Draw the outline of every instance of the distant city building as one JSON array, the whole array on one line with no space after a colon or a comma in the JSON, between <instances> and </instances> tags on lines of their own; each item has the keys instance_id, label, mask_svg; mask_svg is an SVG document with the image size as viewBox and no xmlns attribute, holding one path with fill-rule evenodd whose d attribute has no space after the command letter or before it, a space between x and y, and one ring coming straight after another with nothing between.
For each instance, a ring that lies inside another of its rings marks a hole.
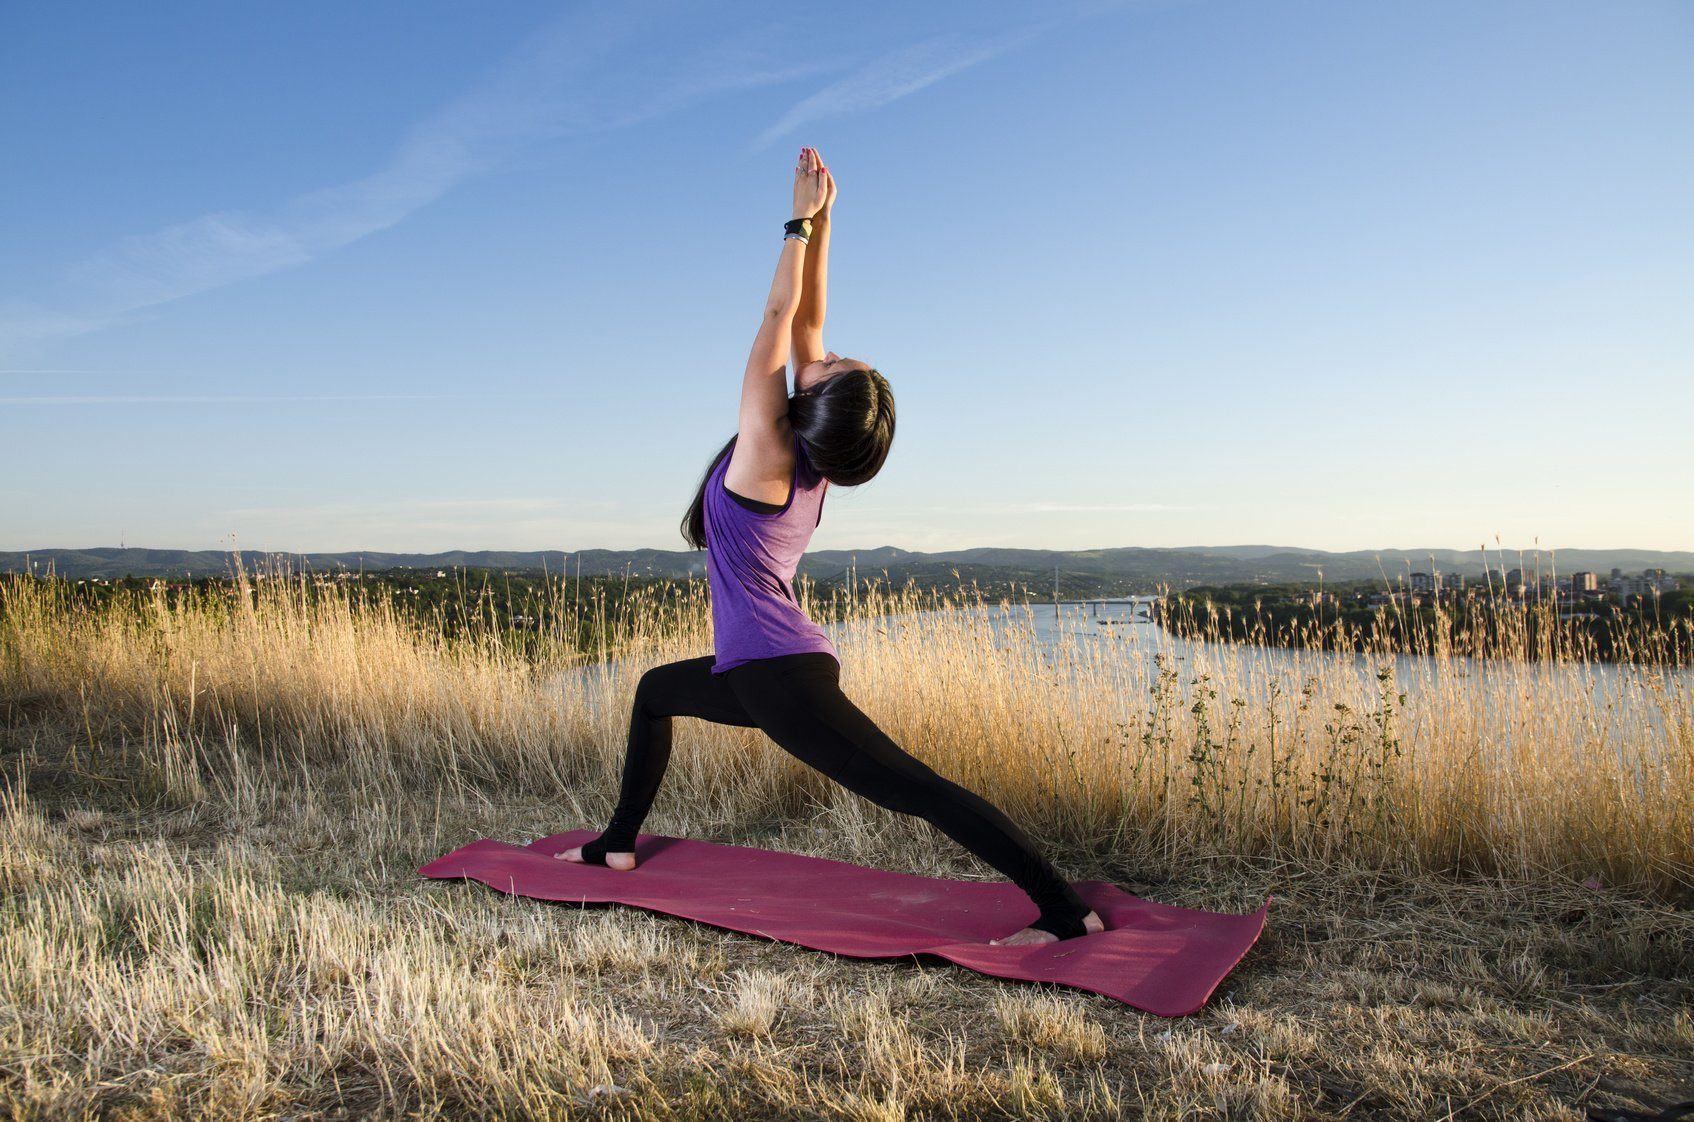
<instances>
[{"instance_id":1,"label":"distant city building","mask_svg":"<svg viewBox=\"0 0 1694 1122\"><path fill-rule=\"evenodd\" d=\"M1412 572L1410 576L1410 588L1412 592L1434 592L1436 584L1436 576L1430 573L1422 572Z\"/></svg>"},{"instance_id":2,"label":"distant city building","mask_svg":"<svg viewBox=\"0 0 1694 1122\"><path fill-rule=\"evenodd\" d=\"M1571 591L1575 593L1598 592L1598 577L1596 573L1584 571L1571 574Z\"/></svg>"},{"instance_id":3,"label":"distant city building","mask_svg":"<svg viewBox=\"0 0 1694 1122\"><path fill-rule=\"evenodd\" d=\"M1372 612L1379 612L1385 609L1410 602L1410 594L1402 591L1389 590L1373 593L1366 605Z\"/></svg>"},{"instance_id":4,"label":"distant city building","mask_svg":"<svg viewBox=\"0 0 1694 1122\"><path fill-rule=\"evenodd\" d=\"M1662 569L1648 569L1637 575L1625 575L1614 568L1612 577L1609 583L1610 591L1622 601L1631 596L1650 596L1675 590L1677 586L1677 579L1669 575Z\"/></svg>"}]
</instances>

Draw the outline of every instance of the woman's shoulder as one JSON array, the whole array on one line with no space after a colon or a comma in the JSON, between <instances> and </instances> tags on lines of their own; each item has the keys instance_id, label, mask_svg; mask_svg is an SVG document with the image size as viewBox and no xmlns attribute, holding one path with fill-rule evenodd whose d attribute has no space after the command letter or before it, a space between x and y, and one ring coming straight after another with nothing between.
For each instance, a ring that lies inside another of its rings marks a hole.
<instances>
[{"instance_id":1,"label":"woman's shoulder","mask_svg":"<svg viewBox=\"0 0 1694 1122\"><path fill-rule=\"evenodd\" d=\"M791 424L785 416L776 425L745 428L738 433L725 470L725 481L732 490L751 498L781 503L786 501L800 450Z\"/></svg>"}]
</instances>

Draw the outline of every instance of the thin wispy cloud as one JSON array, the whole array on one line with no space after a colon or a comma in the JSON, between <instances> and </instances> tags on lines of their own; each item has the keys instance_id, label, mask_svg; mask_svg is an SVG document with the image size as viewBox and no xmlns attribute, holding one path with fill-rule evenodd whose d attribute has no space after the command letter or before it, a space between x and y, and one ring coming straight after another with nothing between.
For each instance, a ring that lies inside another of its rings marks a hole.
<instances>
[{"instance_id":1,"label":"thin wispy cloud","mask_svg":"<svg viewBox=\"0 0 1694 1122\"><path fill-rule=\"evenodd\" d=\"M996 509L1009 512L1050 513L1095 513L1150 512L1198 509L1190 506L1155 503L1084 504L1067 504L1037 502L1025 504L1004 504Z\"/></svg>"},{"instance_id":2,"label":"thin wispy cloud","mask_svg":"<svg viewBox=\"0 0 1694 1122\"><path fill-rule=\"evenodd\" d=\"M618 2L580 5L533 36L489 78L410 130L385 166L364 178L306 193L264 211L220 211L117 243L68 269L48 298L0 305L0 349L21 346L132 322L143 309L306 262L400 222L466 179L498 168L525 145L573 134L621 128L713 94L817 74L823 63L793 61L746 32L694 40L686 60L657 73L621 48L649 46L657 34L678 32L680 15L675 4Z\"/></svg>"},{"instance_id":3,"label":"thin wispy cloud","mask_svg":"<svg viewBox=\"0 0 1694 1122\"><path fill-rule=\"evenodd\" d=\"M1032 501L1028 502L999 502L979 504L956 503L891 507L885 508L885 513L937 512L968 514L1095 513L1153 512L1203 509L1195 506L1148 502L1081 504Z\"/></svg>"},{"instance_id":4,"label":"thin wispy cloud","mask_svg":"<svg viewBox=\"0 0 1694 1122\"><path fill-rule=\"evenodd\" d=\"M493 495L477 497L402 497L385 498L381 505L387 511L401 510L413 513L456 514L479 514L488 512L545 514L583 510L611 510L620 505L614 500L566 494L536 496ZM302 505L254 506L227 509L221 513L236 515L284 514L335 517L364 517L372 512L371 504L358 501L337 501Z\"/></svg>"},{"instance_id":5,"label":"thin wispy cloud","mask_svg":"<svg viewBox=\"0 0 1694 1122\"><path fill-rule=\"evenodd\" d=\"M576 6L535 33L483 81L407 131L386 164L367 176L293 197L265 210L213 212L166 228L125 238L64 270L46 292L35 298L0 302L0 349L10 349L136 322L157 305L305 263L401 222L467 179L496 170L530 145L573 135L618 129L678 110L707 96L786 82L843 68L840 58L794 59L791 28L773 21L745 27L711 27L711 16L670 0L605 1ZM754 142L755 150L811 121L884 105L1013 49L1050 29L1124 7L1129 0L1095 0L1071 6L1053 18L1009 30L950 32L895 49L800 100ZM659 72L645 64L659 37L681 40L686 51ZM18 370L5 373L67 374L85 371Z\"/></svg>"},{"instance_id":6,"label":"thin wispy cloud","mask_svg":"<svg viewBox=\"0 0 1694 1122\"><path fill-rule=\"evenodd\" d=\"M465 399L485 400L494 397L514 397L531 398L565 396L532 394L505 395L480 393L458 394L364 394L342 395L88 395L0 397L0 405L79 405L215 403L222 404L240 404L285 402L372 401Z\"/></svg>"},{"instance_id":7,"label":"thin wispy cloud","mask_svg":"<svg viewBox=\"0 0 1694 1122\"><path fill-rule=\"evenodd\" d=\"M1080 0L1068 5L1047 5L1048 18L1021 27L999 30L973 29L946 33L890 51L865 64L853 66L850 74L798 102L753 140L748 151L757 152L801 126L822 119L880 107L1010 51L1051 30L1135 7L1157 7L1162 0Z\"/></svg>"},{"instance_id":8,"label":"thin wispy cloud","mask_svg":"<svg viewBox=\"0 0 1694 1122\"><path fill-rule=\"evenodd\" d=\"M1044 23L995 34L948 33L890 52L800 101L753 141L749 150L756 153L801 126L825 118L879 107L1011 50L1046 30L1052 24Z\"/></svg>"}]
</instances>

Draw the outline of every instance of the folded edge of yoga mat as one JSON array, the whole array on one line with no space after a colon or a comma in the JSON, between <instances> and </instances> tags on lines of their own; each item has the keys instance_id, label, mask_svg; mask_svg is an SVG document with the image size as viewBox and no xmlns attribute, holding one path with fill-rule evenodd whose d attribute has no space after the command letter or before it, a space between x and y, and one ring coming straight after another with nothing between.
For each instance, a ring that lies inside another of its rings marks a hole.
<instances>
[{"instance_id":1,"label":"folded edge of yoga mat","mask_svg":"<svg viewBox=\"0 0 1694 1122\"><path fill-rule=\"evenodd\" d=\"M987 944L1026 926L1040 914L1031 900L1012 883L942 880L799 854L659 835L640 834L634 846L638 867L628 872L560 860L553 855L598 837L599 831L586 829L545 837L521 847L490 839L474 841L419 868L421 876L440 879L468 878L513 895L562 903L618 903L850 957L877 958L929 953L987 975L1062 985L1098 993L1163 1017L1197 1012L1261 935L1272 897L1254 914L1219 913L1148 902L1099 879L1072 883L1107 926L1103 932L1052 943L1010 947Z\"/></svg>"}]
</instances>

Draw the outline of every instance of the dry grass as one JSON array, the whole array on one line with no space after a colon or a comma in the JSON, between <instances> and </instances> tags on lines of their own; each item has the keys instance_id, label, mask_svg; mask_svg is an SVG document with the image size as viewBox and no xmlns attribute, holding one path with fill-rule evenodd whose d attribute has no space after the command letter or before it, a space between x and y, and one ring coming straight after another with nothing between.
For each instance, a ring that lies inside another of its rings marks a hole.
<instances>
[{"instance_id":1,"label":"dry grass","mask_svg":"<svg viewBox=\"0 0 1694 1122\"><path fill-rule=\"evenodd\" d=\"M1666 1100L1694 1081L1694 927L1687 910L1694 850L1694 733L1688 678L1659 668L1498 659L1480 684L1453 658L1434 682L1402 682L1405 663L1290 654L1286 677L1259 674L1250 647L1213 647L1181 664L1119 639L1060 644L1043 659L1029 628L992 632L979 613L906 595L855 603L840 638L846 690L913 754L994 801L1045 843L1071 877L1101 877L1159 901L1232 911L1278 896L1265 936L1202 1014L1166 1021L1091 994L994 980L932 960L869 962L837 958L631 909L559 907L416 877L416 866L479 835L519 840L604 821L614 795L629 697L641 669L711 649L704 600L633 616L606 645L527 658L494 632L450 644L385 600L303 597L284 580L252 584L230 597L80 610L53 587L20 577L0 579L0 673L6 780L0 815L0 1115L23 1118L623 1117L650 1118L1581 1117L1577 1102ZM772 846L932 875L996 878L930 828L837 790L752 731L687 721L648 831Z\"/></svg>"}]
</instances>

